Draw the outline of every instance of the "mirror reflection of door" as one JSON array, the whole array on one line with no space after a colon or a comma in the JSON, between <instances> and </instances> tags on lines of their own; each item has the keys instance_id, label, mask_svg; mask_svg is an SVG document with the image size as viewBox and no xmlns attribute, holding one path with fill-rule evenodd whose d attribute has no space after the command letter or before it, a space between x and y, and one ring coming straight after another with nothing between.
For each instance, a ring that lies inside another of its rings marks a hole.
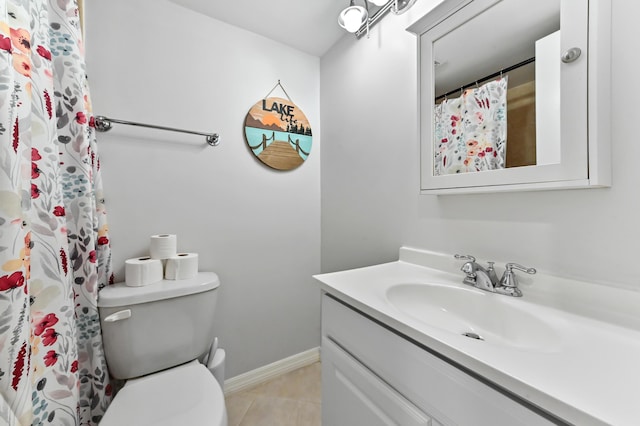
<instances>
[{"instance_id":1,"label":"mirror reflection of door","mask_svg":"<svg viewBox=\"0 0 640 426\"><path fill-rule=\"evenodd\" d=\"M445 115L442 126L455 126L454 133L439 134L439 124L434 122L434 142L436 161L435 174L455 173L558 163L560 159L560 0L501 0L433 42L435 99L436 111L442 103L450 103L448 111L452 111L451 106L459 105L459 116ZM471 158L477 155L505 156L503 160L490 163ZM502 93L495 83L501 80L506 84L506 93ZM448 149L449 158L438 158L438 150L444 152ZM456 138L457 148L447 145L452 137ZM505 112L496 106L505 104ZM491 132L483 137L482 131ZM457 161L462 167L455 167Z\"/></svg>"}]
</instances>

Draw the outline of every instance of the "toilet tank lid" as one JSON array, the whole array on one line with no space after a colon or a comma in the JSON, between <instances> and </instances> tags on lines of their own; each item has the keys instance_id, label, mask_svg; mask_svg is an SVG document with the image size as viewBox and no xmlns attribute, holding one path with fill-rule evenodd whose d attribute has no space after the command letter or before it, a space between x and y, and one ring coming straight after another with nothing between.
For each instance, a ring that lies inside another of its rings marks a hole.
<instances>
[{"instance_id":1,"label":"toilet tank lid","mask_svg":"<svg viewBox=\"0 0 640 426\"><path fill-rule=\"evenodd\" d=\"M136 287L127 286L125 283L118 283L105 287L99 291L98 300L98 307L115 307L138 304L203 292L217 288L220 284L217 274L210 272L199 272L195 278L182 280L163 280L146 286Z\"/></svg>"}]
</instances>

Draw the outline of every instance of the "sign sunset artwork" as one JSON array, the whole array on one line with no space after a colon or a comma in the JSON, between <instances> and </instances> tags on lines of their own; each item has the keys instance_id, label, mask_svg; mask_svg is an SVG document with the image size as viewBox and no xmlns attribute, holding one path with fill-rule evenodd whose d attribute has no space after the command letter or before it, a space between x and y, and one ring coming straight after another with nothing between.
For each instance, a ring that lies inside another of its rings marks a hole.
<instances>
[{"instance_id":1,"label":"sign sunset artwork","mask_svg":"<svg viewBox=\"0 0 640 426\"><path fill-rule=\"evenodd\" d=\"M290 100L274 97L268 97L257 102L248 112L245 119L245 139L252 152L262 163L276 170L291 170L300 166L309 156L312 144L312 131L308 120L302 111Z\"/></svg>"}]
</instances>

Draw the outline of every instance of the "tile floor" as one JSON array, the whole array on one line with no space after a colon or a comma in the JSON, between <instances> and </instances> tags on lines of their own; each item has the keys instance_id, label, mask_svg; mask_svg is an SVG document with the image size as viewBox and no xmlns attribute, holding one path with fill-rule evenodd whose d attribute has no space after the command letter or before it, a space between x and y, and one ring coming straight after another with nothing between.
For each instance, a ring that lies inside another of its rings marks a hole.
<instances>
[{"instance_id":1,"label":"tile floor","mask_svg":"<svg viewBox=\"0 0 640 426\"><path fill-rule=\"evenodd\" d=\"M320 361L290 372L249 389L231 394L226 397L226 403L229 420L229 426L321 426L321 396Z\"/></svg>"}]
</instances>

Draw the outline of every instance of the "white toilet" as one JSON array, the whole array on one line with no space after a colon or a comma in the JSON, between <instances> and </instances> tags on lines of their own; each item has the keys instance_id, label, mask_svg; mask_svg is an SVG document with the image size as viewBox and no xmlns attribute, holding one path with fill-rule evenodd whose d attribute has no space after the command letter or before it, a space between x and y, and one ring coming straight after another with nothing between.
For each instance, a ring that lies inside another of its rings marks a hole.
<instances>
[{"instance_id":1,"label":"white toilet","mask_svg":"<svg viewBox=\"0 0 640 426\"><path fill-rule=\"evenodd\" d=\"M111 376L120 379L127 379L126 383L113 400L101 422L100 426L151 425L181 426L198 425L227 426L227 417L223 392L220 385L212 373L199 360L208 354L212 346L213 336L213 316L217 299L217 289L220 283L217 274L210 272L199 272L196 278L185 280L167 280L141 287L129 287L122 283L109 286L100 291L98 303L106 361Z\"/></svg>"}]
</instances>

